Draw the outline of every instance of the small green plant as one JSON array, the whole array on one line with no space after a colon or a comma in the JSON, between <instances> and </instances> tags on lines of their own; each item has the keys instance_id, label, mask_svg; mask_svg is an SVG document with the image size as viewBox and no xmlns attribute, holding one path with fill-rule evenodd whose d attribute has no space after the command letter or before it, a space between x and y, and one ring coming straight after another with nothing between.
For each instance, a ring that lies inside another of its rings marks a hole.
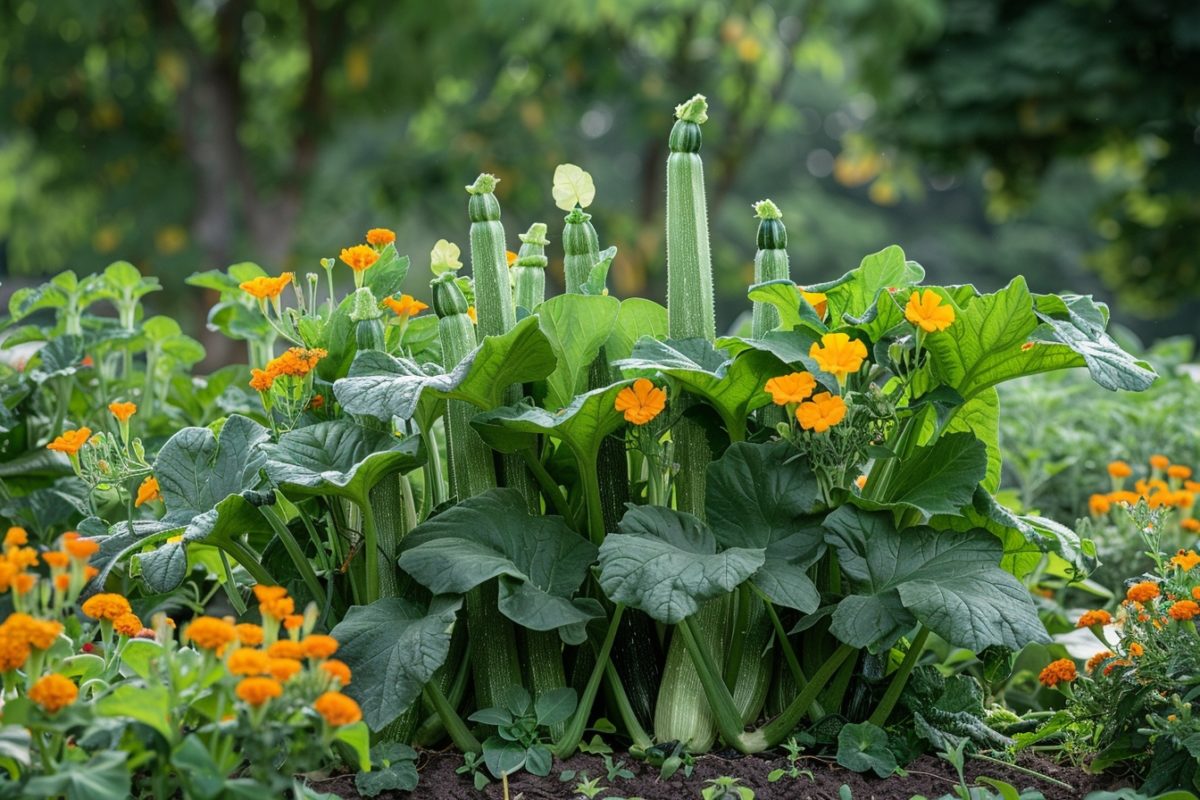
<instances>
[{"instance_id":1,"label":"small green plant","mask_svg":"<svg viewBox=\"0 0 1200 800\"><path fill-rule=\"evenodd\" d=\"M721 776L706 781L707 785L701 792L702 800L754 800L755 796L753 789L740 785L740 779L729 776Z\"/></svg>"},{"instance_id":2,"label":"small green plant","mask_svg":"<svg viewBox=\"0 0 1200 800\"><path fill-rule=\"evenodd\" d=\"M687 750L681 742L670 742L656 745L646 750L646 760L652 766L658 767L660 771L659 777L663 782L669 779L677 772L682 770L685 777L690 777L694 766L694 757Z\"/></svg>"},{"instance_id":3,"label":"small green plant","mask_svg":"<svg viewBox=\"0 0 1200 800\"><path fill-rule=\"evenodd\" d=\"M523 769L535 775L545 776L550 773L553 757L549 744L551 740L548 729L567 720L574 713L577 703L577 693L571 688L554 689L538 697L536 703L522 686L511 686L504 694L504 706L481 709L470 716L468 720L496 727L497 732L482 743L484 763L495 778L501 778Z\"/></svg>"},{"instance_id":4,"label":"small green plant","mask_svg":"<svg viewBox=\"0 0 1200 800\"><path fill-rule=\"evenodd\" d=\"M480 791L491 782L486 772L483 758L475 752L467 751L463 755L463 764L455 770L456 774L463 775L471 775L476 790Z\"/></svg>"},{"instance_id":5,"label":"small green plant","mask_svg":"<svg viewBox=\"0 0 1200 800\"><path fill-rule=\"evenodd\" d=\"M370 749L371 770L361 771L355 777L355 786L360 795L374 797L385 791L411 791L417 786L418 778L416 767L417 753L409 746L396 742L383 742Z\"/></svg>"},{"instance_id":6,"label":"small green plant","mask_svg":"<svg viewBox=\"0 0 1200 800\"><path fill-rule=\"evenodd\" d=\"M586 773L579 774L580 782L576 784L573 790L575 792L588 800L592 800L605 791L607 787L601 786L599 778L588 778Z\"/></svg>"},{"instance_id":7,"label":"small green plant","mask_svg":"<svg viewBox=\"0 0 1200 800\"><path fill-rule=\"evenodd\" d=\"M627 780L634 778L634 773L625 766L624 760L614 760L612 756L608 754L603 754L603 761L607 774L607 779L611 782L621 779Z\"/></svg>"},{"instance_id":8,"label":"small green plant","mask_svg":"<svg viewBox=\"0 0 1200 800\"><path fill-rule=\"evenodd\" d=\"M787 768L778 768L768 773L768 781L773 783L781 780L786 777L796 780L802 777L813 780L813 771L801 769L799 764L804 748L794 737L790 737L783 746L788 764Z\"/></svg>"}]
</instances>

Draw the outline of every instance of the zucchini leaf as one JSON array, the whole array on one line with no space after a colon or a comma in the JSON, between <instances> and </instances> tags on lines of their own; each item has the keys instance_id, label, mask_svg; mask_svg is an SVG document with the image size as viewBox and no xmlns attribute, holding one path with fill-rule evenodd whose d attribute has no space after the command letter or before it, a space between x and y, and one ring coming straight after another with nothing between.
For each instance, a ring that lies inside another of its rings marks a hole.
<instances>
[{"instance_id":1,"label":"zucchini leaf","mask_svg":"<svg viewBox=\"0 0 1200 800\"><path fill-rule=\"evenodd\" d=\"M546 300L537 309L540 327L556 356L556 366L546 378L547 388L546 407L554 410L568 405L575 396L586 388L589 368L612 333L619 312L620 302L615 298L599 295L564 294Z\"/></svg>"},{"instance_id":2,"label":"zucchini leaf","mask_svg":"<svg viewBox=\"0 0 1200 800\"><path fill-rule=\"evenodd\" d=\"M888 509L912 509L921 513L926 520L934 514L954 515L971 502L977 487L986 476L988 467L988 455L985 445L969 432L944 434L932 444L915 448L913 454L901 462L893 480L889 482L883 497L869 499L855 495L849 501L861 508L872 511Z\"/></svg>"}]
</instances>

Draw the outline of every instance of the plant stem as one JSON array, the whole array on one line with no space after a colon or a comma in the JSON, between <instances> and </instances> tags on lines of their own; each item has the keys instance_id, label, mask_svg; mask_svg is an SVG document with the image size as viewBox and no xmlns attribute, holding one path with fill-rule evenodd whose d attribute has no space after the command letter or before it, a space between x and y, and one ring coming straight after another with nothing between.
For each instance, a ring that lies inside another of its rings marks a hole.
<instances>
[{"instance_id":1,"label":"plant stem","mask_svg":"<svg viewBox=\"0 0 1200 800\"><path fill-rule=\"evenodd\" d=\"M910 645L901 664L894 674L888 688L868 721L879 727L883 727L899 699L911 673L923 649L930 632L926 626L922 625Z\"/></svg>"},{"instance_id":2,"label":"plant stem","mask_svg":"<svg viewBox=\"0 0 1200 800\"><path fill-rule=\"evenodd\" d=\"M652 739L643 728L633 707L616 666L612 662L605 666L605 674L611 694L611 700L616 707L617 712L629 735L633 745L644 750L652 746Z\"/></svg>"},{"instance_id":3,"label":"plant stem","mask_svg":"<svg viewBox=\"0 0 1200 800\"><path fill-rule=\"evenodd\" d=\"M762 601L776 633L776 637L795 683L798 690L802 691L808 686L808 680L805 675L785 630L771 602L761 591L754 587L755 591ZM814 721L824 716L824 711L819 701L814 700L809 711L810 718Z\"/></svg>"},{"instance_id":4,"label":"plant stem","mask_svg":"<svg viewBox=\"0 0 1200 800\"><path fill-rule=\"evenodd\" d=\"M374 512L368 498L364 497L357 502L360 511L363 540L363 548L365 552L365 577L366 583L364 603L369 605L380 598L380 582L378 550L378 536Z\"/></svg>"},{"instance_id":5,"label":"plant stem","mask_svg":"<svg viewBox=\"0 0 1200 800\"><path fill-rule=\"evenodd\" d=\"M748 583L744 583L736 589L734 597L735 605L733 612L733 628L729 653L726 661L724 673L724 681L727 688L733 693L743 657L743 648L747 627L751 594Z\"/></svg>"},{"instance_id":6,"label":"plant stem","mask_svg":"<svg viewBox=\"0 0 1200 800\"><path fill-rule=\"evenodd\" d=\"M240 542L234 539L229 539L217 545L230 554L236 561L254 577L256 582L267 585L273 585L277 582L261 564L258 557Z\"/></svg>"},{"instance_id":7,"label":"plant stem","mask_svg":"<svg viewBox=\"0 0 1200 800\"><path fill-rule=\"evenodd\" d=\"M600 485L595 466L594 458L587 464L581 464L581 480L584 485L589 538L595 546L600 546L603 542L606 535Z\"/></svg>"},{"instance_id":8,"label":"plant stem","mask_svg":"<svg viewBox=\"0 0 1200 800\"><path fill-rule=\"evenodd\" d=\"M268 522L284 547L305 584L320 607L324 608L327 604L327 597L324 589L312 568L311 564L293 535L276 504L260 506L260 511Z\"/></svg>"},{"instance_id":9,"label":"plant stem","mask_svg":"<svg viewBox=\"0 0 1200 800\"><path fill-rule=\"evenodd\" d=\"M521 455L530 472L537 481L543 493L555 511L566 519L567 523L576 530L580 530L580 525L566 498L557 482L540 461L532 450L527 449L521 451Z\"/></svg>"},{"instance_id":10,"label":"plant stem","mask_svg":"<svg viewBox=\"0 0 1200 800\"><path fill-rule=\"evenodd\" d=\"M425 686L423 690L424 695L442 719L448 734L458 749L465 753L481 753L482 749L480 744L437 685L435 681L431 680Z\"/></svg>"},{"instance_id":11,"label":"plant stem","mask_svg":"<svg viewBox=\"0 0 1200 800\"><path fill-rule=\"evenodd\" d=\"M1055 785L1070 791L1076 790L1072 785L1031 769L1012 763L991 757L983 754L970 752L965 754L968 757L1003 766L1007 768L1033 777L1041 781Z\"/></svg>"},{"instance_id":12,"label":"plant stem","mask_svg":"<svg viewBox=\"0 0 1200 800\"><path fill-rule=\"evenodd\" d=\"M609 658L625 606L619 603L614 607L607 632L593 668L575 711L562 735L552 748L555 755L561 759L565 759L574 753L580 741L590 715L605 667L609 662Z\"/></svg>"},{"instance_id":13,"label":"plant stem","mask_svg":"<svg viewBox=\"0 0 1200 800\"><path fill-rule=\"evenodd\" d=\"M227 553L223 550L218 549L225 579L223 585L226 594L239 617L245 615L247 608L240 594L237 590L236 583L229 562Z\"/></svg>"}]
</instances>

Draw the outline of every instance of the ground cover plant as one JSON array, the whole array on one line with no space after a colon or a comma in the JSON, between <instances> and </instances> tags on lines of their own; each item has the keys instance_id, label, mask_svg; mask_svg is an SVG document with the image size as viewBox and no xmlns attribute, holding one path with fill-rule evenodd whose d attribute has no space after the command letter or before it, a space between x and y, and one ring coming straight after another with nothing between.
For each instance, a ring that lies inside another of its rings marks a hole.
<instances>
[{"instance_id":1,"label":"ground cover plant","mask_svg":"<svg viewBox=\"0 0 1200 800\"><path fill-rule=\"evenodd\" d=\"M191 283L219 294L209 324L248 345L249 365L198 378L187 374L203 353L169 321L144 317L137 299L155 286L123 264L83 281L69 274L12 299L10 342L50 341L22 367L5 373L4 513L14 523L4 561L14 657L5 673L4 764L10 796L124 796L134 784L147 796L243 796L259 789L308 795L324 769L353 770L361 795L414 788L416 748L452 743L476 785L553 772L554 761L613 742L670 778L714 748L755 755L790 744L828 755L845 769L886 778L926 751L994 758L1014 745L986 684L1007 674L1018 650L1051 641L1025 582L1049 565L1068 581L1086 577L1095 555L1072 529L1000 504L999 384L1039 373L1080 367L1105 390L1146 390L1156 373L1106 334L1107 310L1086 296L1033 294L1019 277L997 292L923 284L924 269L892 245L828 282L798 288L789 277L784 213L769 199L753 205L757 249L748 328L717 337L701 146L708 105L700 95L678 106L666 144L668 303L610 296L605 280L617 250L603 249L588 212L598 191L582 167L561 164L548 188L559 210L566 294L546 297L551 225L534 222L511 253L492 174L466 185L466 248L444 238L431 251L428 301L399 292L410 265L389 229L377 228L311 273L270 275L251 263L193 276ZM924 662L939 647L963 649L985 666L985 682ZM715 775L704 796L744 796L743 787ZM334 272L350 269L355 289L339 297ZM103 301L119 310L117 320L87 313ZM160 619L141 640L140 618Z\"/></svg>"}]
</instances>

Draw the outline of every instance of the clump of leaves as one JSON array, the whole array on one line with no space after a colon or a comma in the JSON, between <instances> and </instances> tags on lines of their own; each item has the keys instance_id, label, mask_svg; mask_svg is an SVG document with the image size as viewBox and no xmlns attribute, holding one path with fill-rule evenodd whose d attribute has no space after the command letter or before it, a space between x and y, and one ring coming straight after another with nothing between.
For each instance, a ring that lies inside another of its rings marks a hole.
<instances>
[{"instance_id":1,"label":"clump of leaves","mask_svg":"<svg viewBox=\"0 0 1200 800\"><path fill-rule=\"evenodd\" d=\"M706 781L707 785L701 792L702 800L754 800L755 796L753 789L740 785L739 778L728 776L721 776Z\"/></svg>"},{"instance_id":2,"label":"clump of leaves","mask_svg":"<svg viewBox=\"0 0 1200 800\"><path fill-rule=\"evenodd\" d=\"M532 774L544 777L551 772L552 754L546 743L550 741L548 727L566 721L574 713L578 700L577 693L571 688L554 689L541 695L535 701L522 686L512 686L505 694L503 707L481 709L468 717L472 721L495 726L498 731L483 742L483 758L489 772L497 779L524 769Z\"/></svg>"},{"instance_id":3,"label":"clump of leaves","mask_svg":"<svg viewBox=\"0 0 1200 800\"><path fill-rule=\"evenodd\" d=\"M795 737L791 737L783 744L788 765L786 768L778 768L771 771L768 775L768 781L773 783L782 780L785 776L795 780L803 777L813 781L813 774L811 770L801 769L799 765L804 748Z\"/></svg>"},{"instance_id":4,"label":"clump of leaves","mask_svg":"<svg viewBox=\"0 0 1200 800\"><path fill-rule=\"evenodd\" d=\"M374 797L385 791L412 791L417 785L419 778L416 768L417 753L409 746L396 742L383 742L370 749L371 770L357 773L355 780L356 790L363 796Z\"/></svg>"}]
</instances>

